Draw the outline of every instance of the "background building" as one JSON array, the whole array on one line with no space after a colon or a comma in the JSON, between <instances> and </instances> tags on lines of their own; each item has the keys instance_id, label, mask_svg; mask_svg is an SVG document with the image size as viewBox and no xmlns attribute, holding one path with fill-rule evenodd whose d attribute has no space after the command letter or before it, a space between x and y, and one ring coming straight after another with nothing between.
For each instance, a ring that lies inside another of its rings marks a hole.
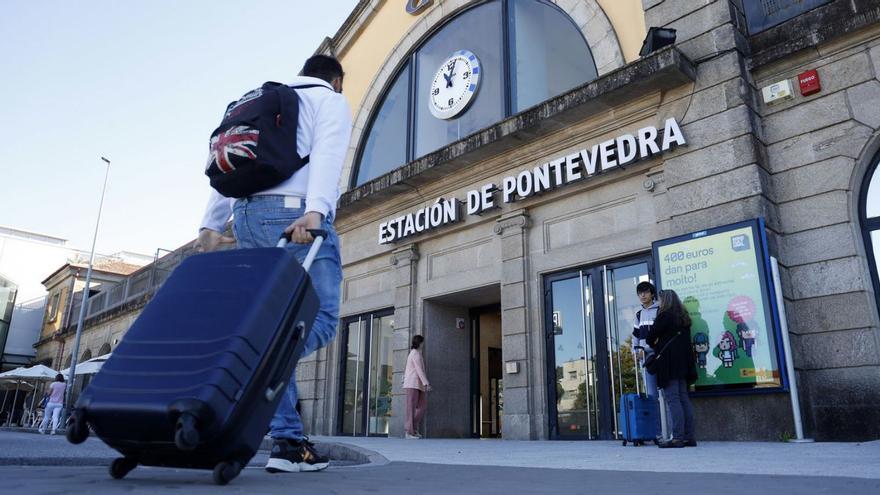
<instances>
[{"instance_id":1,"label":"background building","mask_svg":"<svg viewBox=\"0 0 880 495\"><path fill-rule=\"evenodd\" d=\"M107 259L94 264L87 310L79 351L79 362L111 352L156 290L185 256L193 253L190 242L186 246L156 258L149 264L139 266L116 259ZM60 370L71 365L77 323L80 311L87 264L79 263L66 263L43 281L49 293L43 324L36 345L36 356L35 361Z\"/></svg>"},{"instance_id":2,"label":"background building","mask_svg":"<svg viewBox=\"0 0 880 495\"><path fill-rule=\"evenodd\" d=\"M14 294L8 288L0 289L0 293L14 296L12 311L7 317L8 331L0 323L0 348L2 355L0 370L4 371L30 364L36 355L33 345L38 340L44 320L47 304L55 304L53 312L65 304L58 300L60 293L56 293L47 299L47 291L42 282L50 273L64 263L83 264L87 263L89 253L70 247L66 239L0 226L0 275L16 288ZM135 253L121 252L110 255L95 254L98 263L107 261L120 262L139 266L151 261L152 257ZM0 309L0 318L5 313Z\"/></svg>"}]
</instances>

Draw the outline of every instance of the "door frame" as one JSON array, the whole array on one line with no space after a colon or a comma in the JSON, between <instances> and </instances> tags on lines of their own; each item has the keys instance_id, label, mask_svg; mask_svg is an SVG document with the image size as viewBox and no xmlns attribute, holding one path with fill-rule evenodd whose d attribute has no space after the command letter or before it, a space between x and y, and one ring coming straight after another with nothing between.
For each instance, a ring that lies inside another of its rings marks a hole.
<instances>
[{"instance_id":1,"label":"door frame","mask_svg":"<svg viewBox=\"0 0 880 495\"><path fill-rule=\"evenodd\" d=\"M339 325L339 350L338 365L339 373L337 387L337 409L336 434L340 436L370 436L385 437L385 434L372 434L368 432L369 421L370 383L371 353L373 333L373 321L378 318L392 316L395 312L394 308L387 308L381 310L354 315L342 318ZM364 392L362 402L359 406L360 410L360 417L358 421L362 434L349 434L343 432L345 416L344 410L345 404L344 400L348 344L349 338L349 324L358 321L364 321L364 335L359 343L363 345L363 358L365 365L363 376L359 378L358 384Z\"/></svg>"},{"instance_id":2,"label":"door frame","mask_svg":"<svg viewBox=\"0 0 880 495\"><path fill-rule=\"evenodd\" d=\"M480 375L481 371L480 360L480 330L479 317L484 314L493 314L501 312L501 303L494 303L488 305L470 308L469 309L470 330L471 334L469 350L470 356L470 391L469 395L470 399L469 416L471 428L471 438L481 438L481 425L479 422L479 413L476 409L479 407L480 385ZM503 355L503 345L502 347L502 357Z\"/></svg>"},{"instance_id":3,"label":"door frame","mask_svg":"<svg viewBox=\"0 0 880 495\"><path fill-rule=\"evenodd\" d=\"M553 311L552 284L557 281L580 277L582 275L590 277L590 288L593 293L593 301L597 301L601 297L602 304L593 304L593 323L596 334L596 355L604 357L597 360L597 391L599 418L597 440L614 440L616 435L614 415L618 414L614 406L617 402L612 396L614 392L611 386L611 365L608 358L609 354L608 340L609 332L607 272L641 263L646 263L649 280L655 280L652 253L647 251L603 262L587 264L560 271L544 274L542 284L544 303L543 328L545 344L545 359L548 437L555 440L590 440L589 435L559 436L557 400L555 354L556 350L553 329Z\"/></svg>"}]
</instances>

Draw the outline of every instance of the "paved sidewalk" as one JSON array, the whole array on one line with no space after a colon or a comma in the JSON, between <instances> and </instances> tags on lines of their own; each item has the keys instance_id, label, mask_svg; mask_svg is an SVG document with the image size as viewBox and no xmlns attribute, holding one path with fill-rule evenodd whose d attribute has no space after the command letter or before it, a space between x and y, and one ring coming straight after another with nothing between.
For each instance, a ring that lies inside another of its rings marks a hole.
<instances>
[{"instance_id":1,"label":"paved sidewalk","mask_svg":"<svg viewBox=\"0 0 880 495\"><path fill-rule=\"evenodd\" d=\"M41 435L30 431L3 429L0 433L0 466L109 466L112 461L121 456L118 452L106 445L92 434L82 445L71 445L62 434L54 435ZM322 453L330 457L332 466L346 466L369 463L386 464L386 459L354 446L341 446L334 444L320 443L315 446ZM266 440L261 449L250 462L249 466L263 467L266 463L271 442Z\"/></svg>"},{"instance_id":2,"label":"paved sidewalk","mask_svg":"<svg viewBox=\"0 0 880 495\"><path fill-rule=\"evenodd\" d=\"M624 447L618 441L524 441L453 439L407 440L392 438L312 437L317 442L357 446L377 453L392 462L408 462L451 465L488 466L678 473L713 473L818 476L880 479L880 441L861 443L826 443L796 444L777 442L701 442L697 448L673 449L659 449L654 446Z\"/></svg>"},{"instance_id":3,"label":"paved sidewalk","mask_svg":"<svg viewBox=\"0 0 880 495\"><path fill-rule=\"evenodd\" d=\"M659 449L653 446L623 447L617 441L524 441L449 439L406 440L394 438L312 437L320 449L331 454L332 459L345 459L332 465L361 469L382 466L397 462L469 466L486 466L578 470L677 473L719 473L765 475L811 476L880 480L880 441L861 443L826 443L800 444L748 442L701 442L697 448L675 449ZM20 432L0 431L0 465L83 466L106 466L119 455L92 436L82 445L70 445L62 435L51 436ZM267 452L260 451L250 465L260 467L265 463Z\"/></svg>"}]
</instances>

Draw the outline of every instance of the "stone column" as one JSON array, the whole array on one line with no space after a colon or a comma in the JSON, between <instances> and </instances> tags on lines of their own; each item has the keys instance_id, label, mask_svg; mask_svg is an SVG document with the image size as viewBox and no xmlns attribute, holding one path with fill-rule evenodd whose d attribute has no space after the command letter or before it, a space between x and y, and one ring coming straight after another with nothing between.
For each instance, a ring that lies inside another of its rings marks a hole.
<instances>
[{"instance_id":1,"label":"stone column","mask_svg":"<svg viewBox=\"0 0 880 495\"><path fill-rule=\"evenodd\" d=\"M404 433L405 409L406 398L401 385L404 374L407 356L409 351L410 338L414 331L416 313L416 269L419 256L416 244L411 244L392 251L390 263L395 267L395 304L393 343L393 356L392 415L389 430L389 436L403 437Z\"/></svg>"},{"instance_id":2,"label":"stone column","mask_svg":"<svg viewBox=\"0 0 880 495\"><path fill-rule=\"evenodd\" d=\"M528 288L527 230L530 225L530 219L525 210L520 209L505 214L495 223L494 232L502 237L501 248L502 271L501 276L502 356L504 364L504 402L502 432L502 438L526 440L535 438L530 405L530 381L531 363L529 347L529 310L527 306ZM516 367L516 373L509 373L511 367Z\"/></svg>"}]
</instances>

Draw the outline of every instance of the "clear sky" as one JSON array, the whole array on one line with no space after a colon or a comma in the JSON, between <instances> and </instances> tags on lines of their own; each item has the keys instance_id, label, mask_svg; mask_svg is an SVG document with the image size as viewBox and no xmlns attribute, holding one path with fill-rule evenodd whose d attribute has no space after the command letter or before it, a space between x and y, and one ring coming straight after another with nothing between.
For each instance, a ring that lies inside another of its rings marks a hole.
<instances>
[{"instance_id":1,"label":"clear sky","mask_svg":"<svg viewBox=\"0 0 880 495\"><path fill-rule=\"evenodd\" d=\"M6 136L0 150L0 225L66 238L74 248L90 249L105 169L101 155L113 161L96 250L102 254L125 250L153 255L157 248L173 249L194 238L210 191L204 172L209 134L217 126L227 103L266 80L285 81L296 75L307 57L313 54L324 37L333 36L358 1L354 0L253 0L247 3L229 0L156 0L116 1L6 0L0 20L0 76L0 135Z\"/></svg>"}]
</instances>

